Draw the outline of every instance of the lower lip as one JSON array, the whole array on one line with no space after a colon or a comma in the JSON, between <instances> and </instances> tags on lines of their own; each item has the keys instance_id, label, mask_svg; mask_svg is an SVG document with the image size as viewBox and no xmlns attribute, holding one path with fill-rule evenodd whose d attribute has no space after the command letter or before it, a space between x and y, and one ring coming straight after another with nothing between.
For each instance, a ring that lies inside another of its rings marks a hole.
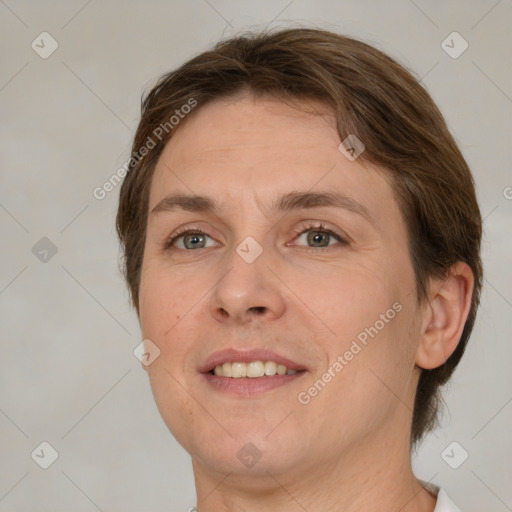
<instances>
[{"instance_id":1,"label":"lower lip","mask_svg":"<svg viewBox=\"0 0 512 512\"><path fill-rule=\"evenodd\" d=\"M210 386L219 391L239 396L245 396L258 394L275 389L290 383L300 378L307 371L301 371L294 374L267 376L252 378L245 377L237 378L225 377L213 375L209 373L202 374Z\"/></svg>"}]
</instances>

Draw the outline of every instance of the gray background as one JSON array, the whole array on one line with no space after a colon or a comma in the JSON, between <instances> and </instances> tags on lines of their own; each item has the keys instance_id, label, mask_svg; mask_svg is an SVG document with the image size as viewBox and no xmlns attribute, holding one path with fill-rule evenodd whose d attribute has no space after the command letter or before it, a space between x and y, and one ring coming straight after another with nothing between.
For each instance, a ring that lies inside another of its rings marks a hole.
<instances>
[{"instance_id":1,"label":"gray background","mask_svg":"<svg viewBox=\"0 0 512 512\"><path fill-rule=\"evenodd\" d=\"M0 35L2 62L0 69L1 154L0 221L1 230L0 303L1 352L0 363L0 511L184 511L196 502L190 459L169 433L155 407L146 375L132 351L141 342L138 324L118 269L118 245L114 228L118 187L101 201L93 198L93 189L102 185L127 159L138 118L141 93L159 76L217 41L242 29L297 25L315 26L358 37L386 51L416 73L440 107L474 173L485 226L483 249L486 277L478 323L465 356L445 394L446 404L443 427L423 443L413 463L420 477L442 485L465 512L512 510L510 423L512 418L511 351L511 254L512 179L511 172L512 82L511 78L512 8L511 0L449 1L396 0L383 2L326 0L238 1L220 0L47 2L0 0ZM455 30L470 44L459 58L450 57L440 44ZM58 42L58 49L45 60L31 48L32 41L50 49L49 40L38 37L45 30ZM34 462L50 455L38 446L46 440L60 455L47 470ZM453 440L461 445L449 450L452 465L468 451L469 458L455 470L440 455ZM58 250L53 256L47 241L46 236Z\"/></svg>"}]
</instances>

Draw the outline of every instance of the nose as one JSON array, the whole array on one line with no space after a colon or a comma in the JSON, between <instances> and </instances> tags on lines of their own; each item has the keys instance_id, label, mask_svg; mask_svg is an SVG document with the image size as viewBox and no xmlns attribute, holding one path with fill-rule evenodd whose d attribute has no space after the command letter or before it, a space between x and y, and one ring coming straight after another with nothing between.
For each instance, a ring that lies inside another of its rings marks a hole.
<instances>
[{"instance_id":1,"label":"nose","mask_svg":"<svg viewBox=\"0 0 512 512\"><path fill-rule=\"evenodd\" d=\"M281 283L274 274L267 266L267 258L265 258L265 250L252 264L245 261L234 249L224 260L219 275L223 275L213 288L209 305L211 315L218 321L224 323L235 323L240 325L248 323L257 318L264 320L276 319L283 315L286 306Z\"/></svg>"}]
</instances>

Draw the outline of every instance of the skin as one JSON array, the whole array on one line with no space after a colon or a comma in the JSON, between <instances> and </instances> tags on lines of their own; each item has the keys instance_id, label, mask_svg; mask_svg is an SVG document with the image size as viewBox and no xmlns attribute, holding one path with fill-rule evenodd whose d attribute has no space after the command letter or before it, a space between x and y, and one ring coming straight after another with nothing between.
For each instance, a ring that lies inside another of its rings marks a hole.
<instances>
[{"instance_id":1,"label":"skin","mask_svg":"<svg viewBox=\"0 0 512 512\"><path fill-rule=\"evenodd\" d=\"M368 510L413 512L434 510L436 499L422 487L411 471L409 438L414 396L421 369L440 366L456 347L468 313L473 284L471 271L464 263L457 264L445 280L431 280L429 301L417 304L415 279L407 244L407 230L385 170L347 159L337 148L340 142L333 115L319 103L302 103L300 111L276 99L245 96L212 102L192 112L167 144L156 167L150 192L149 211L170 193L208 195L223 205L217 212L163 211L149 215L140 290L140 323L143 336L159 347L161 354L150 366L145 366L160 414L177 441L191 454L200 512L239 511L345 511ZM227 348L269 348L307 367L307 372L292 383L256 396L239 398L214 390L197 370L211 353ZM360 214L331 206L276 213L267 208L277 195L293 192L338 191L362 204L372 218L371 222ZM374 324L396 302L403 307L306 406L296 397L315 383L363 331ZM183 237L167 250L164 243L179 228L206 231L203 247L188 250ZM320 222L347 240L347 244L327 235L327 248L308 241L309 225ZM261 245L263 253L250 265L235 250L248 235ZM242 464L236 454L250 441L262 456L251 468Z\"/></svg>"}]
</instances>

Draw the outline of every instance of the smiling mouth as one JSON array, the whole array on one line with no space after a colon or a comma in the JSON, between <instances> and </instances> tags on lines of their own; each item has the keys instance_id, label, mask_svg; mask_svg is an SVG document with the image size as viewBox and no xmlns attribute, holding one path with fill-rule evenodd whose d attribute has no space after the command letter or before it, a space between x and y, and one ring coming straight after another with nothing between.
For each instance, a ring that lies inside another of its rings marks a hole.
<instances>
[{"instance_id":1,"label":"smiling mouth","mask_svg":"<svg viewBox=\"0 0 512 512\"><path fill-rule=\"evenodd\" d=\"M292 375L306 371L304 370L289 369L283 364L279 364L274 361L263 361L259 360L247 363L243 362L225 362L216 366L208 372L211 375L236 379L243 378L247 378L252 379L256 378L269 377L277 375Z\"/></svg>"},{"instance_id":2,"label":"smiling mouth","mask_svg":"<svg viewBox=\"0 0 512 512\"><path fill-rule=\"evenodd\" d=\"M247 378L249 377L236 378L224 377L213 375L209 373L203 374L203 378L211 389L224 395L240 398L250 398L260 396L282 387L284 388L288 385L292 385L293 381L300 379L307 371L300 371L295 374L291 374L267 376L256 378Z\"/></svg>"}]
</instances>

